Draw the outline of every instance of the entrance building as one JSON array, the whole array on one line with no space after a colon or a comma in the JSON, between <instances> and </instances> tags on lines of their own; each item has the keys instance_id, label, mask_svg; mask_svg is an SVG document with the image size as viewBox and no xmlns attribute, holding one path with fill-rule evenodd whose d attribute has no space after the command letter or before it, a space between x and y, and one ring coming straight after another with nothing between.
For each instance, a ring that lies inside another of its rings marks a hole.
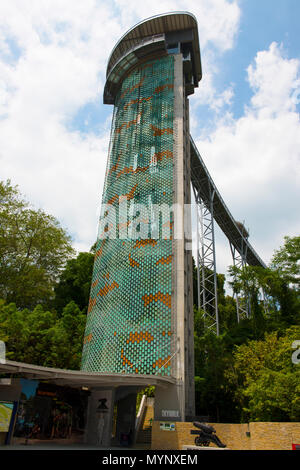
<instances>
[{"instance_id":1,"label":"entrance building","mask_svg":"<svg viewBox=\"0 0 300 470\"><path fill-rule=\"evenodd\" d=\"M86 445L108 447L112 445L119 446L123 435L130 438L133 444L136 438L135 432L137 428L136 415L136 394L151 384L160 389L166 389L175 383L174 379L166 377L153 377L150 381L148 376L143 375L128 378L121 374L106 374L50 368L6 360L0 363L0 436L0 445L9 444L44 443L49 440L54 443L59 442L66 445Z\"/></svg>"}]
</instances>

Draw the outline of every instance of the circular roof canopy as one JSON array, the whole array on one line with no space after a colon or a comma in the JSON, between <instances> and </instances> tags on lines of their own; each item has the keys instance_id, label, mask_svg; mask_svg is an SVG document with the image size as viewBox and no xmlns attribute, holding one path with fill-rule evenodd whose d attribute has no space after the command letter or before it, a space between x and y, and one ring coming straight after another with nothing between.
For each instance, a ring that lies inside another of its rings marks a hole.
<instances>
[{"instance_id":1,"label":"circular roof canopy","mask_svg":"<svg viewBox=\"0 0 300 470\"><path fill-rule=\"evenodd\" d=\"M200 81L202 76L198 30L197 21L194 15L188 12L171 12L151 17L142 21L133 27L122 36L113 49L110 55L108 62L106 76L107 80L106 89L110 88L109 82L116 82L117 80L113 78L115 71L119 76L118 66L126 56L130 56L129 64L133 65L138 60L133 52L142 46L149 49L149 38L152 42L156 42L158 46L151 45L157 47L162 47L166 50L166 42L167 38L175 38L177 33L190 32L192 39L192 55L194 82L194 86L198 86L198 82ZM110 94L105 91L104 96ZM104 99L108 103L112 101Z\"/></svg>"}]
</instances>

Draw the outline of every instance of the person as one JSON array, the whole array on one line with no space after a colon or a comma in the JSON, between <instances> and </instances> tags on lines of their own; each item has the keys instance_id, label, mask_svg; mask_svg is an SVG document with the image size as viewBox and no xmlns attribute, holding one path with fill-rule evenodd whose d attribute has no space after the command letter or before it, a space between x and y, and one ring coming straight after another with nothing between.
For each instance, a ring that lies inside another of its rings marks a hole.
<instances>
[{"instance_id":1,"label":"person","mask_svg":"<svg viewBox=\"0 0 300 470\"><path fill-rule=\"evenodd\" d=\"M61 416L61 420L60 425L61 423L61 429L60 431L61 437L66 438L67 436L67 425L68 427L67 419L67 415L66 411L64 411Z\"/></svg>"},{"instance_id":2,"label":"person","mask_svg":"<svg viewBox=\"0 0 300 470\"><path fill-rule=\"evenodd\" d=\"M59 411L57 408L53 408L55 409L52 412L52 418L53 416L52 423L52 427L51 436L49 437L53 438L57 437L59 427L59 423L60 417Z\"/></svg>"},{"instance_id":3,"label":"person","mask_svg":"<svg viewBox=\"0 0 300 470\"><path fill-rule=\"evenodd\" d=\"M132 433L133 435L132 430L131 428L128 435L128 445L130 446L132 443Z\"/></svg>"},{"instance_id":4,"label":"person","mask_svg":"<svg viewBox=\"0 0 300 470\"><path fill-rule=\"evenodd\" d=\"M40 427L38 423L39 422L36 422L31 430L30 435L29 433L28 438L38 438L38 436L40 432Z\"/></svg>"},{"instance_id":5,"label":"person","mask_svg":"<svg viewBox=\"0 0 300 470\"><path fill-rule=\"evenodd\" d=\"M67 415L67 437L70 438L71 438L72 432L72 409L71 407Z\"/></svg>"}]
</instances>

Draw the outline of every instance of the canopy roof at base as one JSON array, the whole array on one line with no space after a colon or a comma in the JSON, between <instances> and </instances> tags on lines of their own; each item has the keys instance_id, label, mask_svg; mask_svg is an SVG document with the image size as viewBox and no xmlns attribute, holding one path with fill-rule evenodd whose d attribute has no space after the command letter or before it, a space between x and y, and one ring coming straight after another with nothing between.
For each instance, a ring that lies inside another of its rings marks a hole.
<instances>
[{"instance_id":1,"label":"canopy roof at base","mask_svg":"<svg viewBox=\"0 0 300 470\"><path fill-rule=\"evenodd\" d=\"M77 388L86 387L90 388L101 387L110 387L129 386L146 387L152 385L163 387L176 383L176 379L171 377L154 375L125 374L121 373L102 373L59 369L34 365L6 360L5 363L0 363L0 374L8 374L30 379L45 380L59 385Z\"/></svg>"}]
</instances>

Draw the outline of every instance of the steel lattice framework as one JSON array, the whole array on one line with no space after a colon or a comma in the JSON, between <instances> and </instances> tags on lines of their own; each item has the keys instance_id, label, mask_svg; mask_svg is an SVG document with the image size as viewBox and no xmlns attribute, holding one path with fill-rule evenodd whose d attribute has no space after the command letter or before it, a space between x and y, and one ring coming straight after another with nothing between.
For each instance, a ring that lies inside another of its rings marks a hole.
<instances>
[{"instance_id":1,"label":"steel lattice framework","mask_svg":"<svg viewBox=\"0 0 300 470\"><path fill-rule=\"evenodd\" d=\"M230 248L233 262L233 266L239 269L243 269L247 265L246 258L247 249L248 247L243 236L241 239L241 248L239 252L234 245L229 241ZM249 318L251 310L250 300L248 296L246 298L242 298L239 293L234 291L233 293L236 301L237 320L238 324L242 318ZM235 282L235 277L234 280Z\"/></svg>"},{"instance_id":2,"label":"steel lattice framework","mask_svg":"<svg viewBox=\"0 0 300 470\"><path fill-rule=\"evenodd\" d=\"M249 265L266 267L264 263L254 250L248 240L248 235L241 224L235 221L220 194L191 136L190 137L191 159L191 178L197 209L197 266L198 288L198 308L202 308L204 312L204 316L210 318L209 327L213 328L217 335L219 332L219 321L217 295L216 254L214 231L214 219L228 239L233 259L233 265L239 268ZM248 298L242 299L236 295L237 315L238 322L243 317L249 317L250 313L250 303Z\"/></svg>"},{"instance_id":3,"label":"steel lattice framework","mask_svg":"<svg viewBox=\"0 0 300 470\"><path fill-rule=\"evenodd\" d=\"M197 256L196 260L197 268L198 300L198 308L202 308L204 314L205 326L216 330L217 335L219 335L218 299L217 290L216 255L214 228L213 206L214 190L211 191L210 198L210 206L207 207L204 202L193 187L195 197L197 214L196 218L197 248Z\"/></svg>"}]
</instances>

